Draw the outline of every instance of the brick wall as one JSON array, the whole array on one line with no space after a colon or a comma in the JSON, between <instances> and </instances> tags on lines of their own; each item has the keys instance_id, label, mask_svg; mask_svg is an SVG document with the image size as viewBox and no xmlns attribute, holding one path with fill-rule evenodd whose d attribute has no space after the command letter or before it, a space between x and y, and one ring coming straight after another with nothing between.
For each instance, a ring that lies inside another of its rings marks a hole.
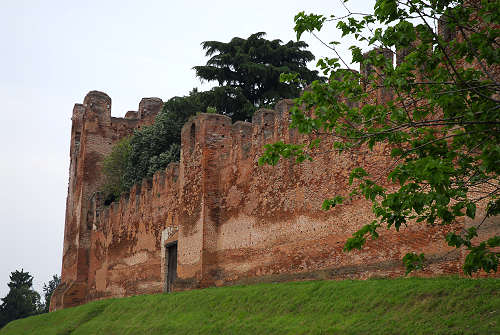
<instances>
[{"instance_id":1,"label":"brick wall","mask_svg":"<svg viewBox=\"0 0 500 335\"><path fill-rule=\"evenodd\" d=\"M258 110L251 121L231 123L230 118L216 114L200 114L183 126L181 138L181 160L156 173L153 178L136 185L117 202L104 208L102 197L97 191L102 182L100 168L103 157L110 152L113 143L145 124L151 124L163 103L158 98L144 98L139 105L139 112L129 111L124 119L112 118L110 114L111 99L103 93L94 91L89 93L82 104L75 105L72 121L70 167L61 284L53 295L51 310L72 306L102 298L161 292L166 289L166 245L178 242L177 278L173 284L174 290L265 281L391 277L405 275L401 257L409 251L424 252L430 265L417 275L432 276L459 273L465 254L447 246L443 238L446 233L471 224L469 220L448 226L427 227L424 223L402 227L400 232L382 230L379 239L367 243L363 250L343 253L343 244L352 233L373 219L370 203L360 197L326 212L320 209L325 198L349 193L348 176L352 168L362 166L372 175L385 182L385 187L391 188L386 176L391 163L387 148L381 144L372 151L362 147L356 151L340 154L331 150L331 139L325 137L313 154L314 160L299 165L290 160L281 160L277 166L257 166L263 145L281 140L291 143L301 143L311 139L289 128L289 112L292 100L279 101L274 110ZM500 232L500 221L498 217L487 220L481 227L480 237L491 236ZM391 92L373 89L371 100L386 101L391 99ZM376 73L377 69L360 69L363 74ZM386 50L377 50L388 58L394 56Z\"/></svg>"},{"instance_id":2,"label":"brick wall","mask_svg":"<svg viewBox=\"0 0 500 335\"><path fill-rule=\"evenodd\" d=\"M62 265L61 275L63 284L57 289L51 304L51 309L73 306L86 301L90 293L88 285L89 279L93 277L93 273L90 268L91 261L89 257L94 250L95 235L92 228L95 220L96 212L96 194L103 182L101 171L102 162L105 156L111 152L112 145L125 136L130 135L135 129L153 122L155 116L162 107L162 101L157 98L143 98L139 107L141 113L135 112L131 113L124 119L111 117L111 99L104 92L92 91L86 95L83 104L76 104L73 110L70 149L70 164ZM141 119L140 115L146 116Z\"/></svg>"}]
</instances>

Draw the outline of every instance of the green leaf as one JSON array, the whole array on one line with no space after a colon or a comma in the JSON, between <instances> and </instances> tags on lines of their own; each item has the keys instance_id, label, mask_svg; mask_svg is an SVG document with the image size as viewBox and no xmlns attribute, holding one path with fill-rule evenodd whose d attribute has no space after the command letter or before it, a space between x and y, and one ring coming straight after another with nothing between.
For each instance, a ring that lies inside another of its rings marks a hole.
<instances>
[{"instance_id":1,"label":"green leaf","mask_svg":"<svg viewBox=\"0 0 500 335\"><path fill-rule=\"evenodd\" d=\"M349 176L349 183L350 185L353 183L354 179L360 179L366 176L368 176L368 174L363 168L359 167L352 170Z\"/></svg>"},{"instance_id":2,"label":"green leaf","mask_svg":"<svg viewBox=\"0 0 500 335\"><path fill-rule=\"evenodd\" d=\"M468 202L466 206L466 215L471 218L475 218L476 208L476 207L475 203L472 202Z\"/></svg>"},{"instance_id":3,"label":"green leaf","mask_svg":"<svg viewBox=\"0 0 500 335\"><path fill-rule=\"evenodd\" d=\"M412 252L413 253L407 253L403 258L403 263L406 269L405 275L406 274L407 276L410 272L423 269L425 265L425 257L423 253L422 253L418 255L417 254Z\"/></svg>"},{"instance_id":4,"label":"green leaf","mask_svg":"<svg viewBox=\"0 0 500 335\"><path fill-rule=\"evenodd\" d=\"M344 197L340 196L335 196L334 198L330 199L325 199L322 205L322 209L326 211L334 207L339 204L342 204L344 200Z\"/></svg>"}]
</instances>

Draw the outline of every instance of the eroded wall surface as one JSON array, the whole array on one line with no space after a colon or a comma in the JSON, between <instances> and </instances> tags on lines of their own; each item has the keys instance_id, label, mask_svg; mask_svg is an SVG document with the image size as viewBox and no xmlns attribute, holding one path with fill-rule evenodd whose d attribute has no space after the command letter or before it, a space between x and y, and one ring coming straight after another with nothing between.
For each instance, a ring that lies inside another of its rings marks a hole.
<instances>
[{"instance_id":1,"label":"eroded wall surface","mask_svg":"<svg viewBox=\"0 0 500 335\"><path fill-rule=\"evenodd\" d=\"M152 123L155 115L162 108L163 102L157 98L144 98L139 105L139 111L128 112L125 118L119 118L111 117L111 99L107 94L97 91L91 91L86 95L83 104L75 104L73 111L70 151L70 165L65 225L62 267L61 273L62 283L57 289L51 300L51 309L74 306L87 301L89 276L90 254L94 247L93 240L93 224L96 214L95 204L99 197L97 193L103 182L101 168L104 157L111 152L112 145L125 136L132 134L133 130Z\"/></svg>"},{"instance_id":2,"label":"eroded wall surface","mask_svg":"<svg viewBox=\"0 0 500 335\"><path fill-rule=\"evenodd\" d=\"M423 275L438 275L459 272L462 254L444 244L443 235L452 230L459 229L462 225L439 227L428 227L423 224L402 228L400 233L384 230L378 240L369 242L363 250L347 253L342 251L345 240L362 226L374 219L369 201L359 198L329 211L320 210L324 198L349 194L348 176L353 167L362 166L372 175L386 181L387 169L392 162L387 148L379 147L372 152L362 148L358 152L339 154L331 149L331 139L323 138L313 157L313 161L300 164L290 161L282 161L275 167L257 165L263 145L281 140L300 143L307 138L288 128L288 111L293 102L281 101L274 110L260 110L255 114L251 123L238 122L232 125L228 117L217 115L202 115L184 126L181 167L190 183L188 190L198 189L203 192L194 194L182 189L181 206L193 209L181 215L179 237L179 289L186 282L197 287L253 282L264 280L284 280L326 278L367 278L377 276L400 276L404 274L401 257L409 251L425 252L430 263ZM192 129L196 130L194 146L190 143Z\"/></svg>"},{"instance_id":3,"label":"eroded wall surface","mask_svg":"<svg viewBox=\"0 0 500 335\"><path fill-rule=\"evenodd\" d=\"M312 139L289 129L289 111L292 106L292 100L279 101L274 110L258 110L251 121L231 123L230 118L216 114L200 114L183 126L181 138L181 160L156 173L153 178L135 186L117 202L106 207L98 190L102 183L100 168L104 156L110 152L113 144L137 128L152 123L163 103L157 98L142 99L137 112L128 112L124 119L110 117L111 100L105 93L93 91L73 111L69 180L61 283L52 297L51 310L78 305L96 299L162 292L167 289L168 257L167 246L177 243L177 278L171 286L175 290L264 281L390 277L405 275L401 258L408 252L425 252L429 265L417 275L430 276L459 273L465 256L464 252L447 246L443 239L446 233L467 227L472 222L464 220L453 225L429 227L423 223L402 227L399 233L392 230L381 230L378 240L370 240L362 250L346 253L342 251L345 240L363 225L374 219L370 203L363 198L355 198L329 211L320 210L323 199L338 195L346 195L353 189L348 183L350 170L361 165L387 188L395 187L387 181L387 173L393 163L388 148L381 145L370 151L366 148L340 154L332 149L332 139L324 135L312 154L314 160L298 164L291 160L282 160L275 166L258 166L258 160L265 144L281 141L301 144ZM481 226L480 238L500 234L500 221L498 217L486 220ZM382 103L393 99L390 91L380 89L372 92L371 100ZM360 69L365 75L375 69Z\"/></svg>"},{"instance_id":4,"label":"eroded wall surface","mask_svg":"<svg viewBox=\"0 0 500 335\"><path fill-rule=\"evenodd\" d=\"M119 202L105 208L98 205L98 218L96 218L91 236L91 243L87 299L91 300L110 296L114 297L159 292L163 291L161 252L162 233L169 227L175 229L178 225L178 168L177 164L173 164L165 171L160 171L156 173L151 181L146 180L140 185L135 185L127 196L123 196Z\"/></svg>"},{"instance_id":5,"label":"eroded wall surface","mask_svg":"<svg viewBox=\"0 0 500 335\"><path fill-rule=\"evenodd\" d=\"M54 309L76 305L96 299L162 292L166 289L166 244L178 242L177 280L173 284L175 290L261 281L390 277L404 275L401 257L409 251L424 252L430 264L419 275L437 275L459 273L464 254L444 244L443 236L448 232L462 228L465 222L454 225L429 227L424 224L403 227L400 233L382 230L379 239L367 243L363 250L346 253L342 251L344 242L355 231L373 219L369 201L359 198L328 211L320 210L324 198L349 193L348 176L353 167L362 166L372 175L386 181L387 170L392 162L385 147L381 146L372 151L362 148L355 152L340 154L331 150L331 139L324 138L314 154L312 162L297 164L290 160L281 161L277 166L258 166L258 160L265 144L281 140L298 143L309 139L288 128L290 100L279 102L275 110L258 110L251 123L241 122L232 123L227 116L202 113L183 127L181 161L155 174L153 178L135 186L117 202L105 207L99 193L94 193L85 204L86 216L84 233L88 235L88 255L84 258L70 259L66 250L63 266L63 293L59 292L52 304ZM494 218L482 225L482 233L485 237L499 231L498 219ZM69 201L68 212L73 210Z\"/></svg>"}]
</instances>

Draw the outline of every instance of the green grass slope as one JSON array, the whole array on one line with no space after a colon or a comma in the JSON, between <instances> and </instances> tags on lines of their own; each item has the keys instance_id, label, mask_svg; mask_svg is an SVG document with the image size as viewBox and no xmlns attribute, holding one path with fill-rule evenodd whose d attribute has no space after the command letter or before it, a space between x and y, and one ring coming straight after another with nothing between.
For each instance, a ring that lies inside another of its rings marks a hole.
<instances>
[{"instance_id":1,"label":"green grass slope","mask_svg":"<svg viewBox=\"0 0 500 335\"><path fill-rule=\"evenodd\" d=\"M0 335L15 334L181 334L406 334L500 334L500 279L435 278L431 279L405 278L392 280L347 281L317 281L214 288L167 294L148 295L98 301L81 306L14 321L0 331Z\"/></svg>"}]
</instances>

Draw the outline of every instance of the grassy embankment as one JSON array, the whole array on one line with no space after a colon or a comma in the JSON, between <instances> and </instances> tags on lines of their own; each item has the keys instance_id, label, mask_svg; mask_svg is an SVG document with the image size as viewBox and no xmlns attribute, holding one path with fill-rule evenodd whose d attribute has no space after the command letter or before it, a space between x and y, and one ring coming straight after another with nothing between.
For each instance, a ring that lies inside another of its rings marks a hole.
<instances>
[{"instance_id":1,"label":"grassy embankment","mask_svg":"<svg viewBox=\"0 0 500 335\"><path fill-rule=\"evenodd\" d=\"M77 307L14 321L0 331L0 335L15 334L223 334L448 334L500 334L500 279L480 279L443 278L427 279L407 278L390 280L346 281L317 281L214 288L169 294L149 295L99 301Z\"/></svg>"}]
</instances>

